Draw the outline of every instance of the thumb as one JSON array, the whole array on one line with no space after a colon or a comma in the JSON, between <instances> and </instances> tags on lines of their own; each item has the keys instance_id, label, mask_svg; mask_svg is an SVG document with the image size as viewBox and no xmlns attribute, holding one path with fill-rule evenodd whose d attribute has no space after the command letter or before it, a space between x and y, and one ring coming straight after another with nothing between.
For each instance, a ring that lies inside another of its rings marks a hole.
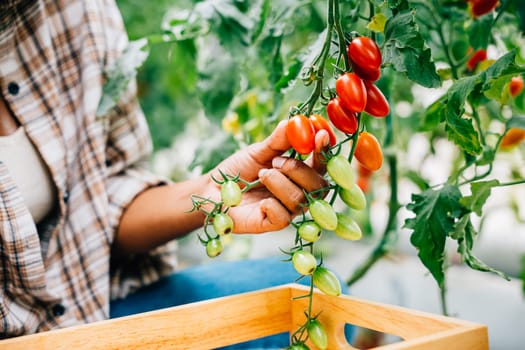
<instances>
[{"instance_id":1,"label":"thumb","mask_svg":"<svg viewBox=\"0 0 525 350\"><path fill-rule=\"evenodd\" d=\"M276 127L272 133L266 139L261 142L254 144L250 147L250 152L251 156L258 161L262 163L270 161L275 157L280 155L289 149L291 146L286 135L286 130L287 120L282 120Z\"/></svg>"}]
</instances>

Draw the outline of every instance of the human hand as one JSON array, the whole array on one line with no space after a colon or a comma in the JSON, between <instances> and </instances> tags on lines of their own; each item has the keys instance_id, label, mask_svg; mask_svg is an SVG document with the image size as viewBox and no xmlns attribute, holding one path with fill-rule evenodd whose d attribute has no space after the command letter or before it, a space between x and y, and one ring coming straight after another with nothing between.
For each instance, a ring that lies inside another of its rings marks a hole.
<instances>
[{"instance_id":1,"label":"human hand","mask_svg":"<svg viewBox=\"0 0 525 350\"><path fill-rule=\"evenodd\" d=\"M234 222L234 233L258 233L278 230L287 226L295 215L299 214L306 202L304 191L309 192L322 188L327 184L322 175L326 169L320 152L329 145L329 137L327 131L321 130L316 134L314 152L306 162L291 158L281 156L291 147L286 135L286 121L280 122L271 135L266 139L237 152L219 164L211 173L214 178L221 179L220 173L235 175L239 174L242 179L250 182L259 179L262 185L244 193L242 202L239 206L231 208L228 212ZM214 184L215 192L219 191L218 186ZM213 197L217 196L216 192Z\"/></svg>"}]
</instances>

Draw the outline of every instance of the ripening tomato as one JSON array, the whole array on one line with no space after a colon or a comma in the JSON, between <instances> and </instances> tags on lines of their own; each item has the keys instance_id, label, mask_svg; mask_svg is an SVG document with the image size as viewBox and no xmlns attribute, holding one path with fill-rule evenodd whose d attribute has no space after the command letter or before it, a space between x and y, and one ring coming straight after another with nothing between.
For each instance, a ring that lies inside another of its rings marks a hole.
<instances>
[{"instance_id":1,"label":"ripening tomato","mask_svg":"<svg viewBox=\"0 0 525 350\"><path fill-rule=\"evenodd\" d=\"M469 4L470 10L471 12L474 17L479 17L495 10L495 9L499 4L499 0L469 0Z\"/></svg>"},{"instance_id":2,"label":"ripening tomato","mask_svg":"<svg viewBox=\"0 0 525 350\"><path fill-rule=\"evenodd\" d=\"M517 76L512 78L510 83L509 84L509 91L511 96L514 97L518 96L523 90L524 88L524 81L522 76Z\"/></svg>"},{"instance_id":3,"label":"ripening tomato","mask_svg":"<svg viewBox=\"0 0 525 350\"><path fill-rule=\"evenodd\" d=\"M310 242L314 242L318 241L321 236L322 232L321 228L318 224L313 221L305 221L299 226L297 231L299 235L302 239L307 241Z\"/></svg>"},{"instance_id":4,"label":"ripening tomato","mask_svg":"<svg viewBox=\"0 0 525 350\"><path fill-rule=\"evenodd\" d=\"M327 120L320 115L318 114L313 114L309 117L316 133L321 130L326 130L329 136L330 144L330 146L335 146L337 143L337 138L333 129Z\"/></svg>"},{"instance_id":5,"label":"ripening tomato","mask_svg":"<svg viewBox=\"0 0 525 350\"><path fill-rule=\"evenodd\" d=\"M346 189L342 188L339 189L339 196L343 202L353 209L358 210L362 210L366 208L366 197L364 193L357 183L354 183L350 189Z\"/></svg>"},{"instance_id":6,"label":"ripening tomato","mask_svg":"<svg viewBox=\"0 0 525 350\"><path fill-rule=\"evenodd\" d=\"M353 170L348 160L344 156L340 155L336 155L331 158L327 163L326 169L329 175L335 183L341 187L346 189L350 189L354 184L355 180Z\"/></svg>"},{"instance_id":7,"label":"ripening tomato","mask_svg":"<svg viewBox=\"0 0 525 350\"><path fill-rule=\"evenodd\" d=\"M242 199L242 191L239 185L236 181L228 180L221 184L221 199L224 205L232 207L239 205Z\"/></svg>"},{"instance_id":8,"label":"ripening tomato","mask_svg":"<svg viewBox=\"0 0 525 350\"><path fill-rule=\"evenodd\" d=\"M218 235L225 235L231 233L233 230L234 224L232 218L226 213L218 213L213 216L213 227L215 231Z\"/></svg>"},{"instance_id":9,"label":"ripening tomato","mask_svg":"<svg viewBox=\"0 0 525 350\"><path fill-rule=\"evenodd\" d=\"M368 193L368 192L370 188L370 177L358 176L357 180L356 181L357 186L364 192L362 193Z\"/></svg>"},{"instance_id":10,"label":"ripening tomato","mask_svg":"<svg viewBox=\"0 0 525 350\"><path fill-rule=\"evenodd\" d=\"M221 253L223 249L222 244L219 238L213 238L215 239L210 239L206 244L206 254L211 258L215 257L221 254Z\"/></svg>"},{"instance_id":11,"label":"ripening tomato","mask_svg":"<svg viewBox=\"0 0 525 350\"><path fill-rule=\"evenodd\" d=\"M327 349L328 345L328 337L326 332L322 324L316 319L313 319L308 322L307 329L308 337L316 347L322 350Z\"/></svg>"},{"instance_id":12,"label":"ripening tomato","mask_svg":"<svg viewBox=\"0 0 525 350\"><path fill-rule=\"evenodd\" d=\"M305 155L310 153L314 150L315 144L315 131L310 119L303 115L296 115L289 119L287 124L286 133L288 140L293 148L300 154Z\"/></svg>"},{"instance_id":13,"label":"ripening tomato","mask_svg":"<svg viewBox=\"0 0 525 350\"><path fill-rule=\"evenodd\" d=\"M327 105L326 109L330 120L337 129L346 134L352 134L356 132L358 127L358 122L356 114L352 112L346 110L342 105L339 98L333 98Z\"/></svg>"},{"instance_id":14,"label":"ripening tomato","mask_svg":"<svg viewBox=\"0 0 525 350\"><path fill-rule=\"evenodd\" d=\"M353 73L346 73L338 77L335 84L337 94L339 97L340 101L345 108L352 112L358 113L363 111L366 105L367 97L366 93L366 89L363 80L359 76Z\"/></svg>"},{"instance_id":15,"label":"ripening tomato","mask_svg":"<svg viewBox=\"0 0 525 350\"><path fill-rule=\"evenodd\" d=\"M378 170L382 164L383 156L380 144L376 137L372 134L363 130L359 135L356 147L355 148L354 156L363 166L369 170L374 171Z\"/></svg>"},{"instance_id":16,"label":"ripening tomato","mask_svg":"<svg viewBox=\"0 0 525 350\"><path fill-rule=\"evenodd\" d=\"M299 250L292 254L292 263L295 269L299 274L304 275L311 275L317 267L317 263L316 259L313 254L303 250Z\"/></svg>"},{"instance_id":17,"label":"ripening tomato","mask_svg":"<svg viewBox=\"0 0 525 350\"><path fill-rule=\"evenodd\" d=\"M362 235L361 229L355 220L349 216L341 213L337 213L337 217L338 221L336 229L334 231L336 235L343 239L348 240L357 240L361 239Z\"/></svg>"},{"instance_id":18,"label":"ripening tomato","mask_svg":"<svg viewBox=\"0 0 525 350\"><path fill-rule=\"evenodd\" d=\"M515 128L510 128L505 134L502 139L500 146L503 149L509 149L517 145L525 139L525 129Z\"/></svg>"},{"instance_id":19,"label":"ripening tomato","mask_svg":"<svg viewBox=\"0 0 525 350\"><path fill-rule=\"evenodd\" d=\"M309 207L310 214L315 222L321 227L327 230L334 230L337 226L337 217L336 213L330 204L326 201L322 199L317 199L312 202Z\"/></svg>"},{"instance_id":20,"label":"ripening tomato","mask_svg":"<svg viewBox=\"0 0 525 350\"><path fill-rule=\"evenodd\" d=\"M381 90L373 83L368 81L364 81L366 89L367 97L367 103L364 110L369 114L376 117L384 117L388 115L390 111L388 102Z\"/></svg>"},{"instance_id":21,"label":"ripening tomato","mask_svg":"<svg viewBox=\"0 0 525 350\"><path fill-rule=\"evenodd\" d=\"M378 46L374 40L368 37L361 36L352 40L347 49L348 56L353 65L357 66L361 72L368 75L373 74L379 70L382 62L382 58L380 50Z\"/></svg>"},{"instance_id":22,"label":"ripening tomato","mask_svg":"<svg viewBox=\"0 0 525 350\"><path fill-rule=\"evenodd\" d=\"M476 51L472 54L472 55L468 60L466 66L467 64L467 69L470 71L474 71L478 64L483 61L487 59L487 53L485 49L480 49Z\"/></svg>"},{"instance_id":23,"label":"ripening tomato","mask_svg":"<svg viewBox=\"0 0 525 350\"><path fill-rule=\"evenodd\" d=\"M318 266L315 270L312 275L313 282L316 287L324 293L328 295L335 296L339 296L342 291L341 285L337 277L333 272L322 266Z\"/></svg>"}]
</instances>

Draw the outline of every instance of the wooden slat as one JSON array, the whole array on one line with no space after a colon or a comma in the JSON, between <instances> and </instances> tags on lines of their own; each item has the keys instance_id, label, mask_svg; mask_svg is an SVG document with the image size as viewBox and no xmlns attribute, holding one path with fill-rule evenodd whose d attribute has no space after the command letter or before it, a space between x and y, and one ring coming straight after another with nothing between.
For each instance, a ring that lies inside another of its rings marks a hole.
<instances>
[{"instance_id":1,"label":"wooden slat","mask_svg":"<svg viewBox=\"0 0 525 350\"><path fill-rule=\"evenodd\" d=\"M241 342L287 331L293 331L304 322L304 311L307 307L308 299L291 299L308 293L309 287L292 284L258 291L210 300L91 324L0 341L0 350L51 350L142 349L210 349ZM404 341L376 348L383 350L400 350L404 349L423 350L488 350L488 332L485 326L461 320L373 302L347 296L331 297L316 290L313 305L314 314L320 313L319 319L324 325L329 335L329 350L343 350L354 349L345 341L343 326L347 323L402 337Z\"/></svg>"}]
</instances>

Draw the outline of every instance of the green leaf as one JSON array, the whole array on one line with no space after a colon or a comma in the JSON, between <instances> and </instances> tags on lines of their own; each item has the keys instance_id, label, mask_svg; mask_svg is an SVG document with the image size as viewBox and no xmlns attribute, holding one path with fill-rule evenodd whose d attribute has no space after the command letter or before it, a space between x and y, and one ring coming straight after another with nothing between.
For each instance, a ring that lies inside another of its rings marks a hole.
<instances>
[{"instance_id":1,"label":"green leaf","mask_svg":"<svg viewBox=\"0 0 525 350\"><path fill-rule=\"evenodd\" d=\"M206 52L201 52L207 57L202 57L202 64L199 65L199 78L197 84L197 90L206 115L211 121L218 124L224 117L228 109L233 98L239 89L240 73L239 66L229 53L220 50L220 47L216 47L215 50L210 50Z\"/></svg>"},{"instance_id":2,"label":"green leaf","mask_svg":"<svg viewBox=\"0 0 525 350\"><path fill-rule=\"evenodd\" d=\"M445 120L446 105L444 102L446 97L442 97L429 106L422 116L420 124L420 129L423 131L433 131L439 124Z\"/></svg>"},{"instance_id":3,"label":"green leaf","mask_svg":"<svg viewBox=\"0 0 525 350\"><path fill-rule=\"evenodd\" d=\"M146 37L138 40L130 42L122 54L106 72L106 81L103 87L102 96L96 111L96 116L101 117L107 114L117 103L121 95L127 88L130 81L136 77L137 71L142 65L149 55L149 45Z\"/></svg>"},{"instance_id":4,"label":"green leaf","mask_svg":"<svg viewBox=\"0 0 525 350\"><path fill-rule=\"evenodd\" d=\"M456 232L462 231L462 235L458 239L458 252L461 256L463 261L471 268L479 271L486 272L491 272L496 274L507 280L511 280L504 273L493 268L489 266L478 258L472 254L472 250L475 238L476 238L477 234L470 220L469 215L464 215L459 222L458 220L458 227L462 228Z\"/></svg>"},{"instance_id":5,"label":"green leaf","mask_svg":"<svg viewBox=\"0 0 525 350\"><path fill-rule=\"evenodd\" d=\"M481 49L486 49L488 45L491 34L492 26L494 21L492 16L482 16L471 22L471 25L467 29L470 44L474 50Z\"/></svg>"},{"instance_id":6,"label":"green leaf","mask_svg":"<svg viewBox=\"0 0 525 350\"><path fill-rule=\"evenodd\" d=\"M223 132L219 130L210 131L210 136L201 142L195 153L195 157L189 167L190 171L199 166L201 167L201 172L205 173L211 170L223 160L232 154L238 149L238 145L231 134Z\"/></svg>"},{"instance_id":7,"label":"green leaf","mask_svg":"<svg viewBox=\"0 0 525 350\"><path fill-rule=\"evenodd\" d=\"M389 18L385 26L385 42L383 48L383 63L387 65L392 65L396 71L406 73L409 79L423 86L431 88L439 87L442 84L431 56L431 51L425 44L415 20L414 11L404 10Z\"/></svg>"},{"instance_id":8,"label":"green leaf","mask_svg":"<svg viewBox=\"0 0 525 350\"><path fill-rule=\"evenodd\" d=\"M492 188L499 185L499 180L491 180L489 181L481 181L470 183L471 192L471 196L466 196L460 199L460 202L464 207L480 216L482 215L482 208L490 194Z\"/></svg>"},{"instance_id":9,"label":"green leaf","mask_svg":"<svg viewBox=\"0 0 525 350\"><path fill-rule=\"evenodd\" d=\"M415 213L415 217L405 220L405 227L413 230L411 237L411 243L419 250L418 255L423 264L427 267L440 287L444 286L444 252L446 239L448 235L454 231L455 220L460 217L463 209L459 201L461 194L457 186L447 185L438 190L428 189L420 194L412 194L412 201L406 208Z\"/></svg>"}]
</instances>

